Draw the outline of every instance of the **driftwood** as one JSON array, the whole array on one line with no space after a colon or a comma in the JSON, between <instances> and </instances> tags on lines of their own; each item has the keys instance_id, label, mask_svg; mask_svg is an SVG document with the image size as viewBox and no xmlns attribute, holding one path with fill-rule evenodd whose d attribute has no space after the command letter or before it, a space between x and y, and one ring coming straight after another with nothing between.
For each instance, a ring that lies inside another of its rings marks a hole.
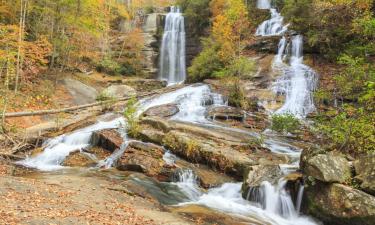
<instances>
[{"instance_id":1,"label":"driftwood","mask_svg":"<svg viewBox=\"0 0 375 225\"><path fill-rule=\"evenodd\" d=\"M37 111L21 112L17 112L5 113L4 116L6 118L32 116L51 114L55 114L63 112L70 112L78 110L97 106L114 103L124 101L130 100L132 97L123 97L125 98L120 98L116 99L103 101L87 104L76 106L65 108L60 109L44 110ZM169 87L161 89L157 91L150 92L135 96L137 99L154 95L161 94L181 88L180 84L179 86Z\"/></svg>"}]
</instances>

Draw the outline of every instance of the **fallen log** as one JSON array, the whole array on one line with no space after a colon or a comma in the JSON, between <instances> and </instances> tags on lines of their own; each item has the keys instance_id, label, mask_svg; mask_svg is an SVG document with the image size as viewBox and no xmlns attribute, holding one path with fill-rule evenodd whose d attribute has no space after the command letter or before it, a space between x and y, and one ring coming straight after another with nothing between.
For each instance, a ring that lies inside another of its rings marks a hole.
<instances>
[{"instance_id":1,"label":"fallen log","mask_svg":"<svg viewBox=\"0 0 375 225\"><path fill-rule=\"evenodd\" d=\"M123 97L125 98L120 98L116 99L103 101L87 104L70 107L60 109L44 110L37 111L19 112L15 112L7 113L3 114L3 117L7 118L18 117L33 116L51 114L55 114L65 112L70 112L78 110L97 106L126 101L130 100L133 97ZM161 89L157 91L149 92L140 95L134 96L138 99L145 97L148 97L154 95L166 93L175 90L184 86L185 85L177 85L179 86L168 87ZM0 115L1 119L2 115Z\"/></svg>"}]
</instances>

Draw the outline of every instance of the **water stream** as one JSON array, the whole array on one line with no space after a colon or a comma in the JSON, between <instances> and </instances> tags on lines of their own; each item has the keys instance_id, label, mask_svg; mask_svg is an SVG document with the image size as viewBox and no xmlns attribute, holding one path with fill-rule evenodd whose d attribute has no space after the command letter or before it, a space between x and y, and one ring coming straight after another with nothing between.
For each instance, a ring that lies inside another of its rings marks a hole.
<instances>
[{"instance_id":1,"label":"water stream","mask_svg":"<svg viewBox=\"0 0 375 225\"><path fill-rule=\"evenodd\" d=\"M178 7L173 6L170 7L170 11L167 15L165 21L164 33L162 38L162 42L160 52L160 62L159 79L167 81L169 85L181 83L186 79L186 59L185 50L186 46L185 41L185 31L184 18Z\"/></svg>"}]
</instances>

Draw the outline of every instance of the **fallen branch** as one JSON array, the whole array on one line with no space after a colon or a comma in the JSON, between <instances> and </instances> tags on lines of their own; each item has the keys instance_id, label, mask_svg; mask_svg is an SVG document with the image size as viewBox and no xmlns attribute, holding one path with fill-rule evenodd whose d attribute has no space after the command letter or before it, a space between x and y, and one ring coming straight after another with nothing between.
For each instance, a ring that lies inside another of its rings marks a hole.
<instances>
[{"instance_id":1,"label":"fallen branch","mask_svg":"<svg viewBox=\"0 0 375 225\"><path fill-rule=\"evenodd\" d=\"M70 112L86 108L108 104L118 102L130 100L133 97L123 97L125 98L120 98L116 99L103 101L87 104L76 106L66 108L49 110L32 111L26 112L19 112L5 113L4 116L6 118L16 117L33 116L51 114L55 114L63 112ZM177 86L164 88L157 91L150 92L135 96L137 99L145 97L148 97L153 95L160 94L175 90L176 89L181 88L181 85Z\"/></svg>"}]
</instances>

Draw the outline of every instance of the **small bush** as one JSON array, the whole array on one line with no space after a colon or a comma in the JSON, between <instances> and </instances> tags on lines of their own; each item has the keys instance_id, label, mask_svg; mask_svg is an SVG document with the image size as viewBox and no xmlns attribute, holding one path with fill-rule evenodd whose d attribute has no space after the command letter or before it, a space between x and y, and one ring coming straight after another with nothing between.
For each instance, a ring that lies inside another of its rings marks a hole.
<instances>
[{"instance_id":1,"label":"small bush","mask_svg":"<svg viewBox=\"0 0 375 225\"><path fill-rule=\"evenodd\" d=\"M107 73L111 75L116 75L121 74L121 73L123 69L121 65L109 57L105 57L102 61L100 61L96 68L98 72L103 72Z\"/></svg>"},{"instance_id":2,"label":"small bush","mask_svg":"<svg viewBox=\"0 0 375 225\"><path fill-rule=\"evenodd\" d=\"M240 80L235 78L232 84L230 84L229 89L228 101L229 105L236 107L239 107L246 110L247 109L249 108L249 104L247 100L243 89L240 84Z\"/></svg>"},{"instance_id":3,"label":"small bush","mask_svg":"<svg viewBox=\"0 0 375 225\"><path fill-rule=\"evenodd\" d=\"M135 137L138 135L139 131L139 119L137 115L137 99L134 97L127 102L123 115L127 121L128 126L127 127L128 134L133 137Z\"/></svg>"},{"instance_id":4,"label":"small bush","mask_svg":"<svg viewBox=\"0 0 375 225\"><path fill-rule=\"evenodd\" d=\"M272 122L271 129L278 132L287 133L294 133L300 128L300 124L301 125L299 120L291 114L273 114L271 120L272 118Z\"/></svg>"}]
</instances>

